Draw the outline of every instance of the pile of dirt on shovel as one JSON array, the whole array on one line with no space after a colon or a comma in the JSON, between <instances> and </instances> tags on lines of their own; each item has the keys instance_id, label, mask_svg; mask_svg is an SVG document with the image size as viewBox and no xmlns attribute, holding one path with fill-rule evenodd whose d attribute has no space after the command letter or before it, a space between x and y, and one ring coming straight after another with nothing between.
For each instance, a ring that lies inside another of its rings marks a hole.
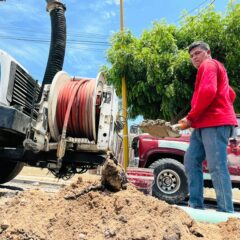
<instances>
[{"instance_id":1,"label":"pile of dirt on shovel","mask_svg":"<svg viewBox=\"0 0 240 240\"><path fill-rule=\"evenodd\" d=\"M173 125L170 124L170 122L166 122L165 120L159 119L154 120L146 119L138 126L142 129L143 132L148 133L153 136L159 138L172 137L176 138L181 136L181 133L180 135L179 130L175 129Z\"/></svg>"},{"instance_id":2,"label":"pile of dirt on shovel","mask_svg":"<svg viewBox=\"0 0 240 240\"><path fill-rule=\"evenodd\" d=\"M217 225L198 223L193 220L183 211L175 206L171 206L153 197L144 195L129 184L127 189L115 193L107 191L90 191L68 201L65 197L76 196L91 184L99 184L99 182L83 182L80 177L77 182L69 186L54 194L47 193L37 189L23 192L19 194L0 207L0 240L46 240L50 239L55 240L82 240L86 239L95 240L108 239L131 240L149 240L153 239L166 240L185 240L200 239L219 240L217 239L231 240L240 239L240 220L233 218L226 222Z\"/></svg>"}]
</instances>

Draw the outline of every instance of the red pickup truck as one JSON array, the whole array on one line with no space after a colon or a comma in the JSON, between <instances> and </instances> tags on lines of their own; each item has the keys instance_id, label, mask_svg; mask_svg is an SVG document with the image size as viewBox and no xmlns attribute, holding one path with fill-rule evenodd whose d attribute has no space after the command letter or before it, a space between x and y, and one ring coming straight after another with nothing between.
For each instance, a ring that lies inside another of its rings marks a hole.
<instances>
[{"instance_id":1,"label":"red pickup truck","mask_svg":"<svg viewBox=\"0 0 240 240\"><path fill-rule=\"evenodd\" d=\"M183 163L184 159L184 155L189 145L190 133L188 134L182 134L182 136L178 138L157 138L147 134L141 134L133 138L132 143L132 151L129 166L133 167L148 168L153 168L155 179L152 189L153 195L170 203L177 203L183 201L188 195L187 179ZM228 165L233 187L236 187L240 189L240 115L237 115L239 126L236 130L234 138L230 139L227 149L228 155ZM204 161L203 165L204 175L204 182L205 186L212 186L210 175L208 172L207 161Z\"/></svg>"}]
</instances>

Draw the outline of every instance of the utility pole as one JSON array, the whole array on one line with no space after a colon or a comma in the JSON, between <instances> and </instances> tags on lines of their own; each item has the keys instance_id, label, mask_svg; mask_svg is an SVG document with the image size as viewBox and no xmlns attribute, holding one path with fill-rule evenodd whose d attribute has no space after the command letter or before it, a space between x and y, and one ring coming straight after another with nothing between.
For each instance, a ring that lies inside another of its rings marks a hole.
<instances>
[{"instance_id":1,"label":"utility pole","mask_svg":"<svg viewBox=\"0 0 240 240\"><path fill-rule=\"evenodd\" d=\"M129 164L129 152L128 133L128 125L127 106L127 93L126 80L125 76L122 76L122 114L125 122L123 132L123 156L125 172ZM124 13L123 0L120 0L120 27L122 34L124 31Z\"/></svg>"}]
</instances>

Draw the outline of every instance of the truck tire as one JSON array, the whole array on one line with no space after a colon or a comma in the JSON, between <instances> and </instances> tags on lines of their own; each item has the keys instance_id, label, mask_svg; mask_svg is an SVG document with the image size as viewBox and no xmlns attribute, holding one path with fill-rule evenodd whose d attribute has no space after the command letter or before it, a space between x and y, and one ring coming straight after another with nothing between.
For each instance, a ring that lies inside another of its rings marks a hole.
<instances>
[{"instance_id":1,"label":"truck tire","mask_svg":"<svg viewBox=\"0 0 240 240\"><path fill-rule=\"evenodd\" d=\"M175 204L180 202L182 201L187 197L188 193L187 177L186 176L184 167L181 163L174 159L168 158L163 158L165 159L160 159L151 164L149 167L150 168L154 169L154 183L152 189L153 196L154 196L171 204Z\"/></svg>"},{"instance_id":2,"label":"truck tire","mask_svg":"<svg viewBox=\"0 0 240 240\"><path fill-rule=\"evenodd\" d=\"M0 159L0 184L2 184L10 181L18 175L22 169L24 165L24 163L18 162L5 161Z\"/></svg>"}]
</instances>

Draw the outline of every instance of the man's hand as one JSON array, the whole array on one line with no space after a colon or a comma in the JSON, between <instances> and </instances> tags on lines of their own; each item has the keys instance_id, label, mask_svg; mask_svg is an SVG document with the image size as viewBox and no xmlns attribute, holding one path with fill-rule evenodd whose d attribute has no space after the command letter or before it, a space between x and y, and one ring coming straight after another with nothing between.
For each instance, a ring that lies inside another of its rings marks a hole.
<instances>
[{"instance_id":1,"label":"man's hand","mask_svg":"<svg viewBox=\"0 0 240 240\"><path fill-rule=\"evenodd\" d=\"M187 129L191 127L191 121L189 121L186 117L182 119L178 122L180 126L180 129L183 130Z\"/></svg>"}]
</instances>

